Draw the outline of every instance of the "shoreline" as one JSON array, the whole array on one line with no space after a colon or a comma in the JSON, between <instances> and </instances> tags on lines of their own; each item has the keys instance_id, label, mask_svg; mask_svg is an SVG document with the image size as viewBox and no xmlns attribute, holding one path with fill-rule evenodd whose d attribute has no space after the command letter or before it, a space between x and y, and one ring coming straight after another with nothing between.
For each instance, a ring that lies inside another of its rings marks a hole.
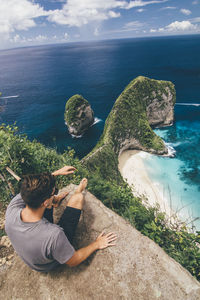
<instances>
[{"instance_id":1,"label":"shoreline","mask_svg":"<svg viewBox=\"0 0 200 300\"><path fill-rule=\"evenodd\" d=\"M143 201L145 205L150 206L154 206L159 205L159 210L165 213L173 224L174 218L174 212L170 207L168 199L165 198L159 188L159 185L154 183L148 175L144 164L142 159L141 154L146 152L135 150L127 150L120 155L118 159L119 164L118 165L119 170L122 176L128 183L132 190L134 195L140 197ZM173 221L171 219L173 215Z\"/></svg>"}]
</instances>

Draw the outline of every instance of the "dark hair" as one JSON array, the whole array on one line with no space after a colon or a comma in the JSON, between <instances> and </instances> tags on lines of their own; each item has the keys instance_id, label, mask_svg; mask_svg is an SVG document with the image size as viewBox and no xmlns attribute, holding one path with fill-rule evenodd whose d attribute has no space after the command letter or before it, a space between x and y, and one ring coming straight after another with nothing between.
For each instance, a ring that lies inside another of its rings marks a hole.
<instances>
[{"instance_id":1,"label":"dark hair","mask_svg":"<svg viewBox=\"0 0 200 300\"><path fill-rule=\"evenodd\" d=\"M49 173L42 173L40 174L34 174L26 175L22 177L20 191L22 198L26 204L30 207L35 209L40 207L41 204L47 199L51 197L53 190L55 186L55 177Z\"/></svg>"}]
</instances>

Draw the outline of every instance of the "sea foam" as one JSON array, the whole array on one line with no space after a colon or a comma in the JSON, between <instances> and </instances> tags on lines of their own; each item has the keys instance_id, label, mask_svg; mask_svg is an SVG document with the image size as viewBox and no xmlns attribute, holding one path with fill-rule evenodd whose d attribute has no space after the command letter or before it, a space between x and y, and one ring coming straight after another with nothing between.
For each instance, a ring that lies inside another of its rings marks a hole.
<instances>
[{"instance_id":1,"label":"sea foam","mask_svg":"<svg viewBox=\"0 0 200 300\"><path fill-rule=\"evenodd\" d=\"M102 121L103 120L97 117L95 117L94 120L93 125L92 123L91 127L98 123Z\"/></svg>"},{"instance_id":2,"label":"sea foam","mask_svg":"<svg viewBox=\"0 0 200 300\"><path fill-rule=\"evenodd\" d=\"M89 127L91 127L98 123L102 121L103 120L97 117L95 117L94 120L93 124ZM80 135L76 136L78 135L75 135L71 134L72 138L82 138L84 134ZM67 122L65 122L65 125L67 125Z\"/></svg>"},{"instance_id":3,"label":"sea foam","mask_svg":"<svg viewBox=\"0 0 200 300\"><path fill-rule=\"evenodd\" d=\"M173 147L174 146L170 143L165 143L166 146L168 150L168 152L167 156L170 157L175 157L176 151Z\"/></svg>"},{"instance_id":4,"label":"sea foam","mask_svg":"<svg viewBox=\"0 0 200 300\"><path fill-rule=\"evenodd\" d=\"M4 99L17 98L20 96L18 95L15 95L11 96L6 96L0 97L0 99Z\"/></svg>"},{"instance_id":5,"label":"sea foam","mask_svg":"<svg viewBox=\"0 0 200 300\"><path fill-rule=\"evenodd\" d=\"M199 107L200 105L199 103L176 103L176 105L189 106L195 106Z\"/></svg>"}]
</instances>

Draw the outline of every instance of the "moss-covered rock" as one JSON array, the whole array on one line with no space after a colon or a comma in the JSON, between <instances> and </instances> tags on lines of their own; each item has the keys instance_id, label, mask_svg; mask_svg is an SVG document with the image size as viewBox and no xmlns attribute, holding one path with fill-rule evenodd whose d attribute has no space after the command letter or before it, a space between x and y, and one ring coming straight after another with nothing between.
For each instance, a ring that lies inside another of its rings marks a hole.
<instances>
[{"instance_id":1,"label":"moss-covered rock","mask_svg":"<svg viewBox=\"0 0 200 300\"><path fill-rule=\"evenodd\" d=\"M93 124L94 120L94 114L88 101L82 97L83 96L77 94L73 96L67 101L65 109L65 113L64 117L70 133L76 136L81 135Z\"/></svg>"},{"instance_id":2,"label":"moss-covered rock","mask_svg":"<svg viewBox=\"0 0 200 300\"><path fill-rule=\"evenodd\" d=\"M175 91L174 85L170 82L166 81L160 81L151 79L141 76L140 76L132 80L117 99L105 123L104 131L99 141L94 149L88 155L84 160L88 164L92 165L92 163L98 165L99 157L100 153L98 149L106 146L107 151L111 151L117 156L127 149L137 149L161 155L167 153L168 151L162 139L154 133L150 125L159 127L169 125L173 122L174 117Z\"/></svg>"}]
</instances>

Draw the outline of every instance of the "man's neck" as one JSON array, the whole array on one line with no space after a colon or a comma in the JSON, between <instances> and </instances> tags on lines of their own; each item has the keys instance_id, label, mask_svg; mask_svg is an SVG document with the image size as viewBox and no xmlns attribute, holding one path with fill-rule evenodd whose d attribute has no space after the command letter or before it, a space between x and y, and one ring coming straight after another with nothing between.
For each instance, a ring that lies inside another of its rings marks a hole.
<instances>
[{"instance_id":1,"label":"man's neck","mask_svg":"<svg viewBox=\"0 0 200 300\"><path fill-rule=\"evenodd\" d=\"M21 220L24 222L36 222L42 219L43 215L44 215L45 207L41 207L37 209L33 209L27 206L23 209L22 208L21 215Z\"/></svg>"}]
</instances>

